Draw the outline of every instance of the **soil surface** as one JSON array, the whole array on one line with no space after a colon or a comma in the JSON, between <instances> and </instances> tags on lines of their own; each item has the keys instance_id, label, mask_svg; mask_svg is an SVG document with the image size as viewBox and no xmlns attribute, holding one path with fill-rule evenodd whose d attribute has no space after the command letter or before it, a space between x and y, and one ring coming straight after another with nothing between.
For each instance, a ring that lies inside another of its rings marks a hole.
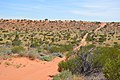
<instances>
[{"instance_id":1,"label":"soil surface","mask_svg":"<svg viewBox=\"0 0 120 80\"><path fill-rule=\"evenodd\" d=\"M33 60L33 61L26 58L22 58L23 57L19 58L14 58L7 60L0 60L0 79L3 80L50 80L53 78L49 77L55 75L59 73L57 69L58 69L58 63L63 60L65 59L63 58L58 58L58 57L49 62L37 60Z\"/></svg>"}]
</instances>

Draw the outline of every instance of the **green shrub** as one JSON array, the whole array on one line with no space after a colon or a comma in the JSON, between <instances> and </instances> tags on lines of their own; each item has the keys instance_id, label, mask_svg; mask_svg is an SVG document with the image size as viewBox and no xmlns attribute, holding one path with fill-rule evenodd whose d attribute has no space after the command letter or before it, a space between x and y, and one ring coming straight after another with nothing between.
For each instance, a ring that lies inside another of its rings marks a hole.
<instances>
[{"instance_id":1,"label":"green shrub","mask_svg":"<svg viewBox=\"0 0 120 80\"><path fill-rule=\"evenodd\" d=\"M0 47L0 53L8 54L11 53L11 49L7 47L2 47L4 46Z\"/></svg>"},{"instance_id":2,"label":"green shrub","mask_svg":"<svg viewBox=\"0 0 120 80\"><path fill-rule=\"evenodd\" d=\"M119 59L111 60L110 59L108 60L103 68L103 73L104 73L106 78L109 80L120 80L120 56Z\"/></svg>"},{"instance_id":3,"label":"green shrub","mask_svg":"<svg viewBox=\"0 0 120 80\"><path fill-rule=\"evenodd\" d=\"M120 80L120 67L119 69L120 63L120 50L117 49L112 47L104 47L96 49L96 51L94 53L95 58L93 64L93 66L97 68L101 68L103 72L104 73L106 78L109 80Z\"/></svg>"},{"instance_id":4,"label":"green shrub","mask_svg":"<svg viewBox=\"0 0 120 80\"><path fill-rule=\"evenodd\" d=\"M30 47L32 48L36 48L40 46L41 45L37 42L39 41L33 40L32 41Z\"/></svg>"},{"instance_id":5,"label":"green shrub","mask_svg":"<svg viewBox=\"0 0 120 80\"><path fill-rule=\"evenodd\" d=\"M99 42L102 42L106 41L106 35L100 35Z\"/></svg>"},{"instance_id":6,"label":"green shrub","mask_svg":"<svg viewBox=\"0 0 120 80\"><path fill-rule=\"evenodd\" d=\"M63 54L58 52L59 53L53 53L50 55L54 56L59 57L61 58L65 56Z\"/></svg>"},{"instance_id":7,"label":"green shrub","mask_svg":"<svg viewBox=\"0 0 120 80\"><path fill-rule=\"evenodd\" d=\"M57 46L53 46L48 50L52 53L61 52L71 51L73 48L73 46L71 45L59 45Z\"/></svg>"},{"instance_id":8,"label":"green shrub","mask_svg":"<svg viewBox=\"0 0 120 80\"><path fill-rule=\"evenodd\" d=\"M59 66L58 70L61 71L68 70L75 74L79 74L80 72L81 67L80 69L81 65L81 60L77 55L77 57L69 59L69 60L65 62L65 61L60 62L58 65Z\"/></svg>"},{"instance_id":9,"label":"green shrub","mask_svg":"<svg viewBox=\"0 0 120 80\"><path fill-rule=\"evenodd\" d=\"M53 80L72 80L72 73L69 71L65 71L61 72L58 76L57 74L54 78L53 76Z\"/></svg>"},{"instance_id":10,"label":"green shrub","mask_svg":"<svg viewBox=\"0 0 120 80\"><path fill-rule=\"evenodd\" d=\"M120 49L120 44L116 44L115 43L114 48Z\"/></svg>"},{"instance_id":11,"label":"green shrub","mask_svg":"<svg viewBox=\"0 0 120 80\"><path fill-rule=\"evenodd\" d=\"M89 60L87 61L90 61L91 64L93 69L96 69L97 67L98 70L103 72L105 76L108 80L120 80L120 67L119 69L120 65L120 50L116 48L112 47L97 47L93 52L93 56L92 60L87 59ZM72 58L67 61L63 61L58 64L59 68L59 71L63 71L68 70L72 72L73 74L77 74L81 73L80 70L81 72L80 68L81 69L82 62L80 57L74 57L76 58ZM91 46L88 46L88 48L91 48Z\"/></svg>"},{"instance_id":12,"label":"green shrub","mask_svg":"<svg viewBox=\"0 0 120 80\"><path fill-rule=\"evenodd\" d=\"M73 50L73 45L69 44L70 45L60 45L61 51L63 51L64 52Z\"/></svg>"},{"instance_id":13,"label":"green shrub","mask_svg":"<svg viewBox=\"0 0 120 80\"><path fill-rule=\"evenodd\" d=\"M12 43L13 46L19 46L23 43L19 40L13 40Z\"/></svg>"},{"instance_id":14,"label":"green shrub","mask_svg":"<svg viewBox=\"0 0 120 80\"><path fill-rule=\"evenodd\" d=\"M54 53L59 52L62 50L57 46L53 46L49 49L50 53Z\"/></svg>"},{"instance_id":15,"label":"green shrub","mask_svg":"<svg viewBox=\"0 0 120 80\"><path fill-rule=\"evenodd\" d=\"M17 53L20 54L17 56L22 57L26 57L28 54L26 52Z\"/></svg>"},{"instance_id":16,"label":"green shrub","mask_svg":"<svg viewBox=\"0 0 120 80\"><path fill-rule=\"evenodd\" d=\"M15 46L11 49L13 53L19 53L17 54L24 52L25 50L25 48L21 46Z\"/></svg>"},{"instance_id":17,"label":"green shrub","mask_svg":"<svg viewBox=\"0 0 120 80\"><path fill-rule=\"evenodd\" d=\"M89 33L86 40L89 41L94 41L95 40L94 35L94 33Z\"/></svg>"},{"instance_id":18,"label":"green shrub","mask_svg":"<svg viewBox=\"0 0 120 80\"><path fill-rule=\"evenodd\" d=\"M58 69L60 72L66 70L68 70L68 66L69 67L67 62L61 61L58 65L59 68Z\"/></svg>"},{"instance_id":19,"label":"green shrub","mask_svg":"<svg viewBox=\"0 0 120 80\"><path fill-rule=\"evenodd\" d=\"M20 36L16 35L14 40L12 41L12 45L15 46L20 46L22 43L20 39L19 41L19 37Z\"/></svg>"},{"instance_id":20,"label":"green shrub","mask_svg":"<svg viewBox=\"0 0 120 80\"><path fill-rule=\"evenodd\" d=\"M1 53L0 54L0 59L6 60L10 58L11 58L11 56L7 54Z\"/></svg>"},{"instance_id":21,"label":"green shrub","mask_svg":"<svg viewBox=\"0 0 120 80\"><path fill-rule=\"evenodd\" d=\"M46 56L41 56L40 59L44 61L51 61L53 58L53 56L49 55L44 55Z\"/></svg>"},{"instance_id":22,"label":"green shrub","mask_svg":"<svg viewBox=\"0 0 120 80\"><path fill-rule=\"evenodd\" d=\"M66 53L66 59L73 55L73 51L70 51Z\"/></svg>"},{"instance_id":23,"label":"green shrub","mask_svg":"<svg viewBox=\"0 0 120 80\"><path fill-rule=\"evenodd\" d=\"M96 47L95 45L91 44L86 46L81 46L80 48L80 52L79 50L78 54L82 54L88 52L89 52L89 50Z\"/></svg>"},{"instance_id":24,"label":"green shrub","mask_svg":"<svg viewBox=\"0 0 120 80\"><path fill-rule=\"evenodd\" d=\"M30 50L25 53L27 53L27 57L32 60L33 60L39 57L38 50L36 49L30 49Z\"/></svg>"},{"instance_id":25,"label":"green shrub","mask_svg":"<svg viewBox=\"0 0 120 80\"><path fill-rule=\"evenodd\" d=\"M1 39L0 37L0 41L3 41L2 37Z\"/></svg>"},{"instance_id":26,"label":"green shrub","mask_svg":"<svg viewBox=\"0 0 120 80\"><path fill-rule=\"evenodd\" d=\"M27 57L31 60L37 59L38 56L40 56L36 53L29 53L28 52Z\"/></svg>"}]
</instances>

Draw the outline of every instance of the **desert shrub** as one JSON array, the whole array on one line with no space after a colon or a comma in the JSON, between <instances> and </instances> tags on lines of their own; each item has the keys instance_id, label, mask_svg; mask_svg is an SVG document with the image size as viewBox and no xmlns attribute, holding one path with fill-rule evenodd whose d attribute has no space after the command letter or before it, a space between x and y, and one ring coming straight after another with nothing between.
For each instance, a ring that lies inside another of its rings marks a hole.
<instances>
[{"instance_id":1,"label":"desert shrub","mask_svg":"<svg viewBox=\"0 0 120 80\"><path fill-rule=\"evenodd\" d=\"M3 41L3 38L0 38L0 41Z\"/></svg>"},{"instance_id":2,"label":"desert shrub","mask_svg":"<svg viewBox=\"0 0 120 80\"><path fill-rule=\"evenodd\" d=\"M54 58L53 57L52 55L44 55L46 56L41 56L40 59L44 61L50 61Z\"/></svg>"},{"instance_id":3,"label":"desert shrub","mask_svg":"<svg viewBox=\"0 0 120 80\"><path fill-rule=\"evenodd\" d=\"M13 46L17 46L21 45L21 41L19 40L13 40L12 43Z\"/></svg>"},{"instance_id":4,"label":"desert shrub","mask_svg":"<svg viewBox=\"0 0 120 80\"><path fill-rule=\"evenodd\" d=\"M6 60L10 58L11 58L11 56L7 54L3 53L0 53L0 59Z\"/></svg>"},{"instance_id":5,"label":"desert shrub","mask_svg":"<svg viewBox=\"0 0 120 80\"><path fill-rule=\"evenodd\" d=\"M103 71L104 73L106 78L109 80L120 80L120 56L119 59L111 60L109 59L105 65L104 64Z\"/></svg>"},{"instance_id":6,"label":"desert shrub","mask_svg":"<svg viewBox=\"0 0 120 80\"><path fill-rule=\"evenodd\" d=\"M61 71L68 70L75 74L79 74L81 70L80 71L81 67L80 69L81 65L81 60L77 55L77 57L69 59L69 60L65 62L65 61L60 62L58 65L59 66L58 70Z\"/></svg>"},{"instance_id":7,"label":"desert shrub","mask_svg":"<svg viewBox=\"0 0 120 80\"><path fill-rule=\"evenodd\" d=\"M16 35L14 40L12 41L12 45L15 46L20 46L22 43L20 39L19 41L19 37L20 36Z\"/></svg>"},{"instance_id":8,"label":"desert shrub","mask_svg":"<svg viewBox=\"0 0 120 80\"><path fill-rule=\"evenodd\" d=\"M72 80L72 73L69 71L64 71L54 77L53 76L53 80Z\"/></svg>"},{"instance_id":9,"label":"desert shrub","mask_svg":"<svg viewBox=\"0 0 120 80\"><path fill-rule=\"evenodd\" d=\"M86 40L89 41L94 41L95 40L94 35L94 33L89 33Z\"/></svg>"},{"instance_id":10,"label":"desert shrub","mask_svg":"<svg viewBox=\"0 0 120 80\"><path fill-rule=\"evenodd\" d=\"M102 22L96 22L97 26L98 25Z\"/></svg>"},{"instance_id":11,"label":"desert shrub","mask_svg":"<svg viewBox=\"0 0 120 80\"><path fill-rule=\"evenodd\" d=\"M38 55L38 54L33 53L29 53L28 52L27 57L31 60L37 59Z\"/></svg>"},{"instance_id":12,"label":"desert shrub","mask_svg":"<svg viewBox=\"0 0 120 80\"><path fill-rule=\"evenodd\" d=\"M92 53L94 54L92 55L91 56L89 59L89 55L87 60L89 61L88 62L92 65L90 66L93 72L94 72L94 70L100 71L100 72L102 71L107 79L110 80L120 80L120 67L119 69L120 63L120 50L116 48L112 47L98 47L94 49ZM77 57L72 58L67 61L63 61L58 64L59 68L59 71L69 70L70 71L74 74L82 74L81 69L83 66L84 68L82 60L83 61L82 59L81 61L82 58L77 56ZM87 47L90 48L91 48L91 46ZM91 58L93 59L91 60L90 58ZM80 54L78 55L80 56Z\"/></svg>"},{"instance_id":13,"label":"desert shrub","mask_svg":"<svg viewBox=\"0 0 120 80\"><path fill-rule=\"evenodd\" d=\"M114 48L120 49L120 44L116 44L115 43Z\"/></svg>"},{"instance_id":14,"label":"desert shrub","mask_svg":"<svg viewBox=\"0 0 120 80\"><path fill-rule=\"evenodd\" d=\"M37 49L38 53L42 52L43 51L39 46Z\"/></svg>"},{"instance_id":15,"label":"desert shrub","mask_svg":"<svg viewBox=\"0 0 120 80\"><path fill-rule=\"evenodd\" d=\"M32 60L39 58L39 55L37 49L31 49L25 53L27 53L27 56L25 56Z\"/></svg>"},{"instance_id":16,"label":"desert shrub","mask_svg":"<svg viewBox=\"0 0 120 80\"><path fill-rule=\"evenodd\" d=\"M102 42L106 41L106 35L100 35L99 42Z\"/></svg>"},{"instance_id":17,"label":"desert shrub","mask_svg":"<svg viewBox=\"0 0 120 80\"><path fill-rule=\"evenodd\" d=\"M17 54L20 54L17 56L22 57L26 57L27 55L27 53L25 52L21 52Z\"/></svg>"},{"instance_id":18,"label":"desert shrub","mask_svg":"<svg viewBox=\"0 0 120 80\"><path fill-rule=\"evenodd\" d=\"M91 49L97 47L95 45L91 44L86 46L81 46L80 49L79 53L82 54L87 52Z\"/></svg>"},{"instance_id":19,"label":"desert shrub","mask_svg":"<svg viewBox=\"0 0 120 80\"><path fill-rule=\"evenodd\" d=\"M71 51L73 48L73 46L71 45L59 45L57 46L53 46L48 50L52 53L61 52Z\"/></svg>"},{"instance_id":20,"label":"desert shrub","mask_svg":"<svg viewBox=\"0 0 120 80\"><path fill-rule=\"evenodd\" d=\"M66 59L73 55L73 51L68 51L65 56L66 56Z\"/></svg>"},{"instance_id":21,"label":"desert shrub","mask_svg":"<svg viewBox=\"0 0 120 80\"><path fill-rule=\"evenodd\" d=\"M39 43L38 42L34 40L34 42L33 40L30 46L32 48L34 48L39 47Z\"/></svg>"},{"instance_id":22,"label":"desert shrub","mask_svg":"<svg viewBox=\"0 0 120 80\"><path fill-rule=\"evenodd\" d=\"M25 50L25 48L21 46L15 46L11 49L13 53L19 53L17 54L24 52Z\"/></svg>"},{"instance_id":23,"label":"desert shrub","mask_svg":"<svg viewBox=\"0 0 120 80\"><path fill-rule=\"evenodd\" d=\"M63 56L63 54L58 52L59 53L52 53L52 56L56 56L62 58Z\"/></svg>"},{"instance_id":24,"label":"desert shrub","mask_svg":"<svg viewBox=\"0 0 120 80\"><path fill-rule=\"evenodd\" d=\"M54 53L59 52L62 50L57 46L53 46L49 49L50 53Z\"/></svg>"},{"instance_id":25,"label":"desert shrub","mask_svg":"<svg viewBox=\"0 0 120 80\"><path fill-rule=\"evenodd\" d=\"M73 75L72 80L87 80L83 77L85 76L77 75Z\"/></svg>"},{"instance_id":26,"label":"desert shrub","mask_svg":"<svg viewBox=\"0 0 120 80\"><path fill-rule=\"evenodd\" d=\"M84 77L79 75L73 75L70 71L66 70L64 71L63 71L57 75L53 77L53 80L84 80Z\"/></svg>"},{"instance_id":27,"label":"desert shrub","mask_svg":"<svg viewBox=\"0 0 120 80\"><path fill-rule=\"evenodd\" d=\"M116 57L119 53L119 51L117 49L109 47L99 47L94 51L95 55L94 53L95 59L94 60L94 64L97 68L97 66L102 66L103 67L105 63L105 61L109 61L107 60L112 59L116 58Z\"/></svg>"},{"instance_id":28,"label":"desert shrub","mask_svg":"<svg viewBox=\"0 0 120 80\"><path fill-rule=\"evenodd\" d=\"M71 51L73 49L73 45L69 44L67 45L60 45L60 47L63 51L63 52L67 51Z\"/></svg>"},{"instance_id":29,"label":"desert shrub","mask_svg":"<svg viewBox=\"0 0 120 80\"><path fill-rule=\"evenodd\" d=\"M7 47L2 47L4 46L0 47L0 53L9 54L11 53L11 49Z\"/></svg>"},{"instance_id":30,"label":"desert shrub","mask_svg":"<svg viewBox=\"0 0 120 80\"><path fill-rule=\"evenodd\" d=\"M93 63L93 67L100 68L103 72L104 73L106 78L109 80L120 80L120 67L119 69L120 63L120 51L118 49L111 47L101 47L103 48L99 48L94 51L95 55L94 53L95 58Z\"/></svg>"},{"instance_id":31,"label":"desert shrub","mask_svg":"<svg viewBox=\"0 0 120 80\"><path fill-rule=\"evenodd\" d=\"M60 72L66 70L68 70L68 63L63 61L61 61L58 65L59 68L58 69Z\"/></svg>"}]
</instances>

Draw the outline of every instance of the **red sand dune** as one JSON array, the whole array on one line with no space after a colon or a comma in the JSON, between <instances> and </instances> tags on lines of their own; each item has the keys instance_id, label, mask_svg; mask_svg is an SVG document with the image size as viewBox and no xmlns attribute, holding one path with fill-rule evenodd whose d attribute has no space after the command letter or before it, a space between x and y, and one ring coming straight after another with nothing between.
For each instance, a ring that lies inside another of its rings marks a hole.
<instances>
[{"instance_id":1,"label":"red sand dune","mask_svg":"<svg viewBox=\"0 0 120 80\"><path fill-rule=\"evenodd\" d=\"M57 70L58 68L58 63L63 60L65 59L63 58L57 58L59 57L56 58L53 60L49 62L36 60L32 61L26 58L13 58L10 60L1 60L0 63L1 61L0 68L0 80L50 80L53 78L50 78L50 75L55 75L59 73Z\"/></svg>"}]
</instances>

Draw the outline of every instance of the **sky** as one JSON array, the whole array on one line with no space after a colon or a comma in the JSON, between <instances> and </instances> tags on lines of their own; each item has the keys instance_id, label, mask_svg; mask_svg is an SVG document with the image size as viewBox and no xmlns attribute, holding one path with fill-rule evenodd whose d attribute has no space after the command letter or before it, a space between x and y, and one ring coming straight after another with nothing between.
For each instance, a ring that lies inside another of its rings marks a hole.
<instances>
[{"instance_id":1,"label":"sky","mask_svg":"<svg viewBox=\"0 0 120 80\"><path fill-rule=\"evenodd\" d=\"M32 19L37 20L41 19L58 20L75 20L92 21L102 21L113 22L120 21L120 0L0 0L0 18L7 19Z\"/></svg>"}]
</instances>

